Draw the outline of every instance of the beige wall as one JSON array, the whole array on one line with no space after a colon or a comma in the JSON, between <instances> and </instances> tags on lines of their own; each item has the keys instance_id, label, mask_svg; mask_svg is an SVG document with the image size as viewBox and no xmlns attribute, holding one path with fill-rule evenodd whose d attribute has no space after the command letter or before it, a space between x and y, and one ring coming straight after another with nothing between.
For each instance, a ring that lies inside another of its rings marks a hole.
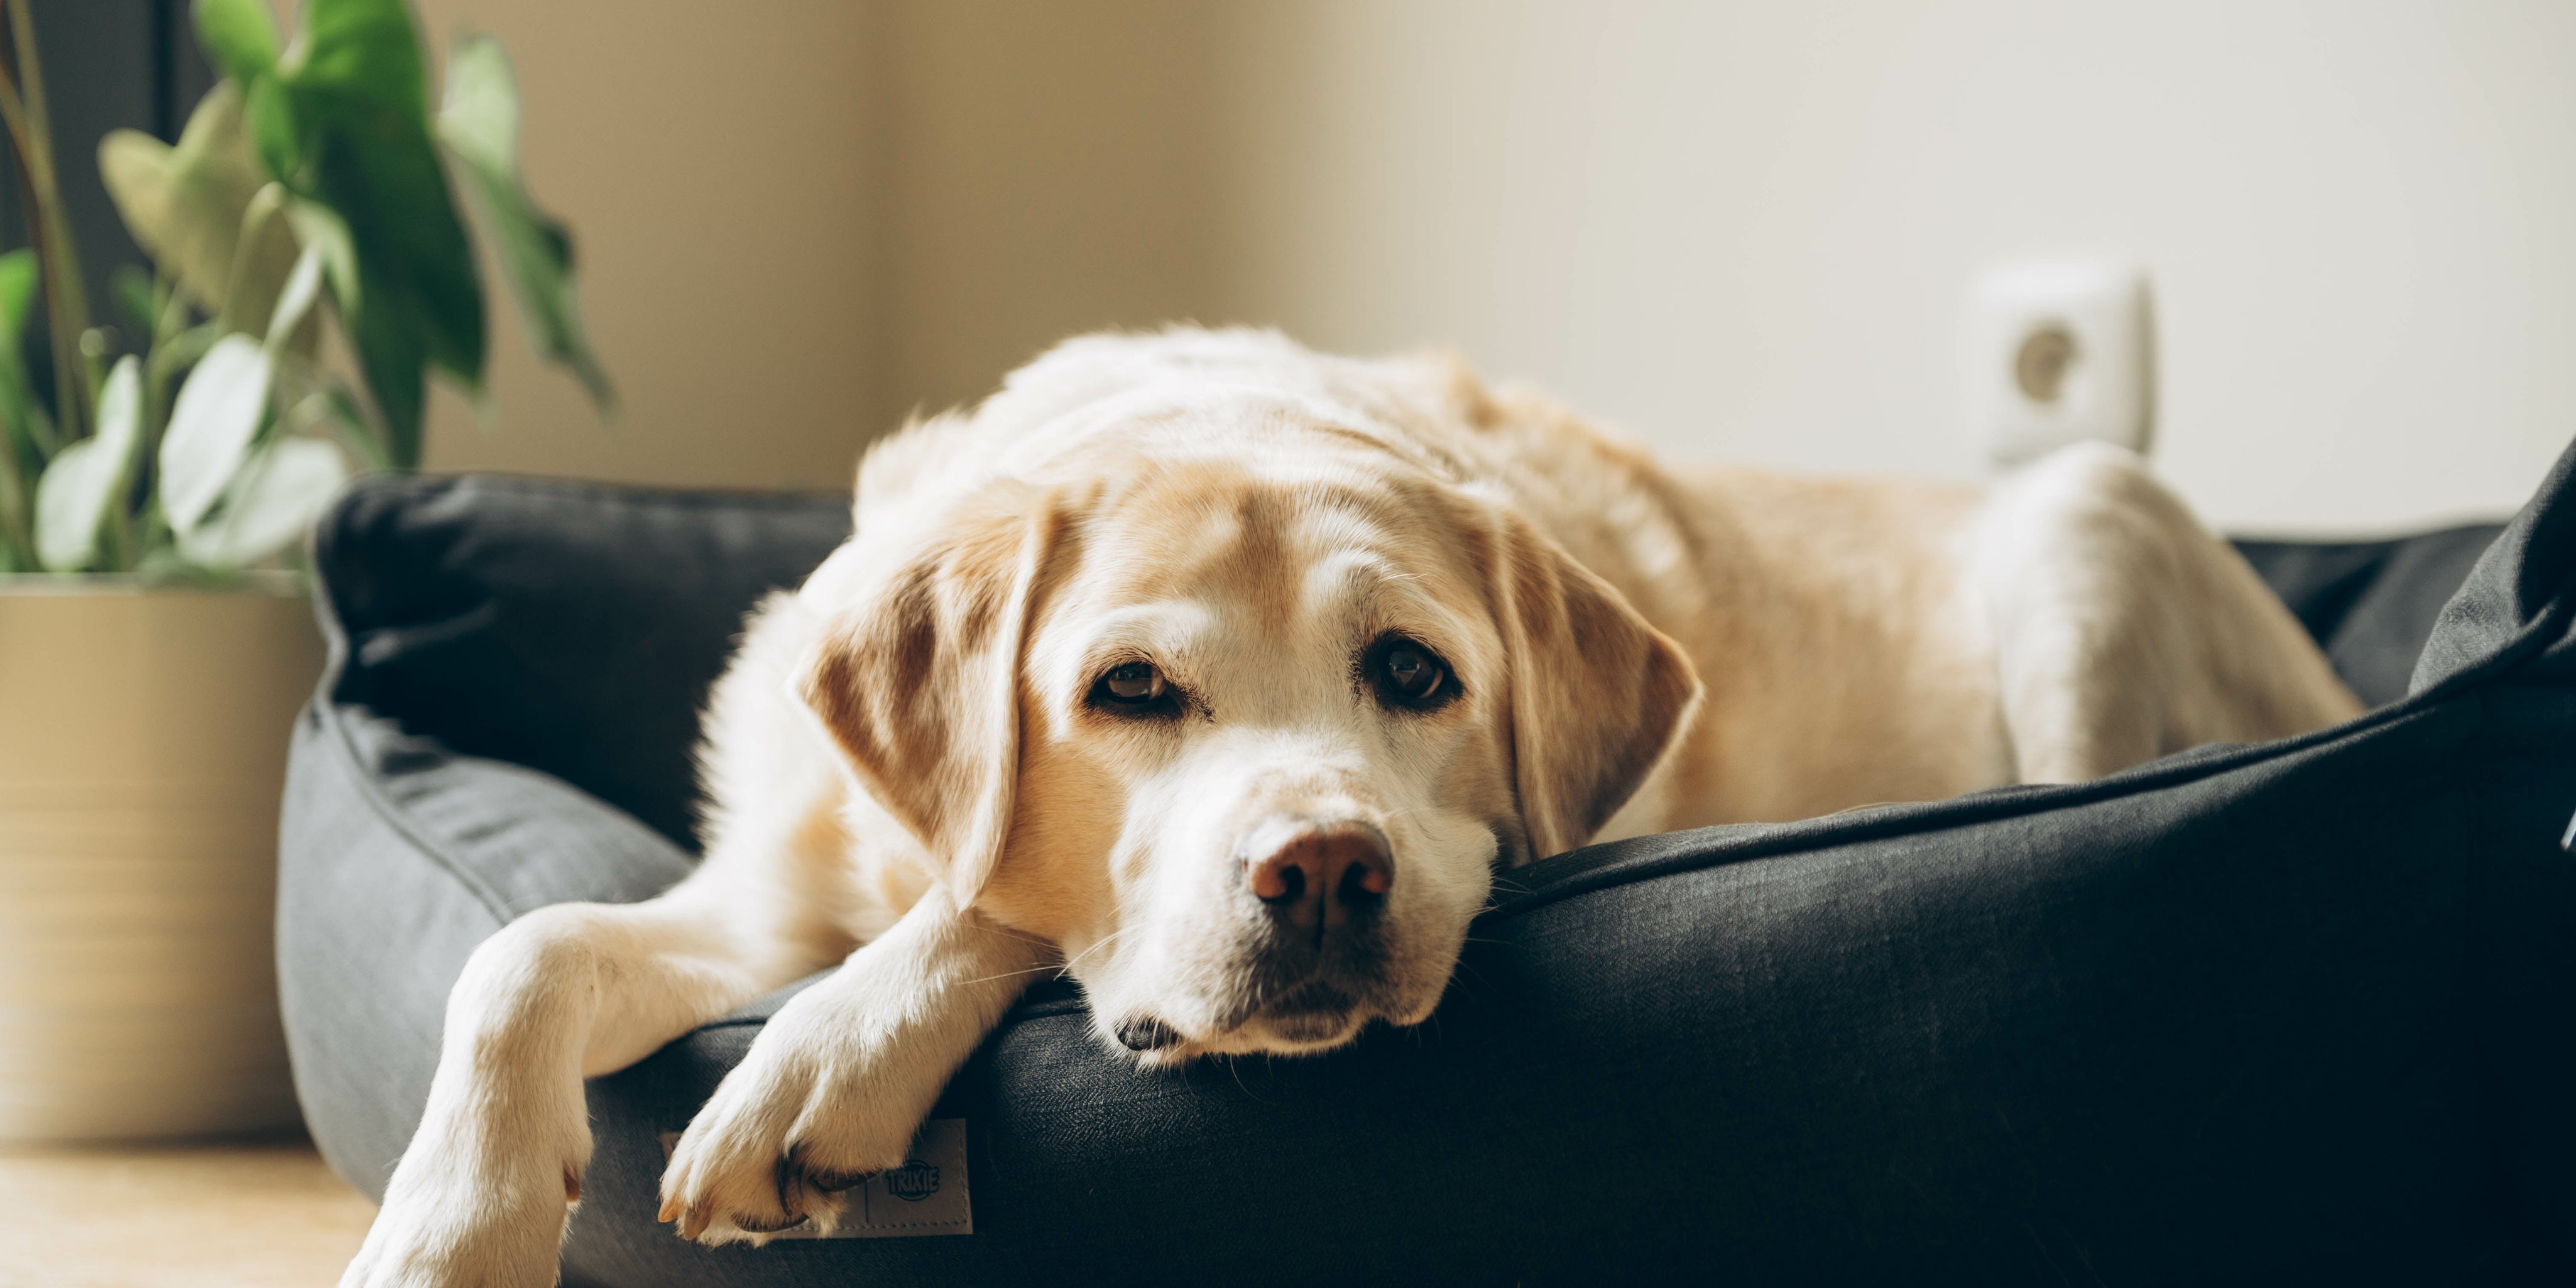
<instances>
[{"instance_id":1,"label":"beige wall","mask_svg":"<svg viewBox=\"0 0 2576 1288\"><path fill-rule=\"evenodd\" d=\"M1214 315L1222 260L1241 249L1213 206L1217 135L1211 113L1222 91L1211 54L1224 28L1219 5L1170 0L968 0L878 4L879 43L869 68L882 85L881 148L876 178L885 216L879 308L883 381L873 419L887 425L915 406L938 407L979 396L1043 347L1072 332Z\"/></svg>"},{"instance_id":2,"label":"beige wall","mask_svg":"<svg viewBox=\"0 0 2576 1288\"><path fill-rule=\"evenodd\" d=\"M1066 331L1179 318L1275 322L1322 346L1364 350L1446 341L1496 373L1537 377L1682 456L1966 474L1972 467L1956 354L1960 303L1979 264L2028 252L2105 249L2150 265L2161 311L2160 467L2217 520L2240 527L2354 531L2511 507L2576 424L2576 16L2566 4L2211 3L2072 6L2023 0L1787 5L1588 0L1311 0L1224 4L1163 0L762 0L715 11L654 0L430 0L434 36L467 20L508 40L529 89L531 169L540 193L582 230L592 320L628 408L604 438L506 324L495 346L499 425L485 436L451 403L433 429L431 462L707 484L838 483L861 440L914 407L968 398Z\"/></svg>"},{"instance_id":3,"label":"beige wall","mask_svg":"<svg viewBox=\"0 0 2576 1288\"><path fill-rule=\"evenodd\" d=\"M622 400L613 422L601 426L575 383L536 361L501 284L486 281L495 324L489 378L494 412L488 427L452 392L434 396L426 465L437 470L496 469L699 486L846 487L873 395L878 312L868 171L875 144L876 106L862 68L870 11L842 0L766 0L723 6L645 0L420 0L424 31L439 56L460 31L496 32L511 50L524 89L526 165L536 197L574 224L587 320Z\"/></svg>"}]
</instances>

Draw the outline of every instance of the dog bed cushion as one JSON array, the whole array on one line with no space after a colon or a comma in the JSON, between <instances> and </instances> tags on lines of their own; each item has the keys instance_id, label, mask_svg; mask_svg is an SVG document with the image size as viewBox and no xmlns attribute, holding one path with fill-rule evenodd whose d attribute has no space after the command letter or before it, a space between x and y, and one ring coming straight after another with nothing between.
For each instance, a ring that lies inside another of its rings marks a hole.
<instances>
[{"instance_id":1,"label":"dog bed cushion","mask_svg":"<svg viewBox=\"0 0 2576 1288\"><path fill-rule=\"evenodd\" d=\"M609 1286L1073 1282L1588 1281L1640 1274L1838 1282L2563 1281L2576 1272L2576 1116L2563 1089L2576 996L2576 881L2559 841L2576 801L2576 488L2566 460L2515 524L2367 544L2242 546L2375 710L2353 724L2277 745L2204 748L2083 786L2010 789L1787 825L1709 828L1584 849L1508 873L1434 1021L1313 1060L1244 1059L1149 1073L1094 1040L1070 985L1039 984L963 1068L932 1115L965 1143L881 1195L890 1207L946 1194L919 1237L806 1239L702 1250L653 1222L662 1152L791 988L589 1086L596 1154L562 1256L567 1283ZM643 899L690 870L695 712L755 598L798 581L848 530L846 497L678 494L512 478L370 478L323 522L315 550L332 665L296 729L283 824L278 953L296 1081L314 1139L345 1178L378 1196L425 1103L447 990L473 946L511 919L555 901Z\"/></svg>"}]
</instances>

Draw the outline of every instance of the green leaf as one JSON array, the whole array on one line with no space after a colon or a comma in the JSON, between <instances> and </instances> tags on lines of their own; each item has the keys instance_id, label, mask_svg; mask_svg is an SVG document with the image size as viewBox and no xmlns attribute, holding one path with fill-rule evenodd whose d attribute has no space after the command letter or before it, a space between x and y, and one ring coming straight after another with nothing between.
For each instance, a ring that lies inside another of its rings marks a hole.
<instances>
[{"instance_id":1,"label":"green leaf","mask_svg":"<svg viewBox=\"0 0 2576 1288\"><path fill-rule=\"evenodd\" d=\"M346 226L354 264L354 292L333 277L340 313L400 463L418 461L424 365L434 364L479 393L485 345L484 305L472 251L431 136L420 47L404 0L310 0L303 10L303 29L273 77L264 78L251 97L252 131L272 172L297 195L327 208Z\"/></svg>"},{"instance_id":2,"label":"green leaf","mask_svg":"<svg viewBox=\"0 0 2576 1288\"><path fill-rule=\"evenodd\" d=\"M129 329L137 345L149 345L159 325L153 274L136 264L124 263L112 268L109 275L109 288L120 322Z\"/></svg>"},{"instance_id":3,"label":"green leaf","mask_svg":"<svg viewBox=\"0 0 2576 1288\"><path fill-rule=\"evenodd\" d=\"M159 455L159 488L163 511L174 530L184 535L204 519L236 475L267 410L272 363L258 342L237 333L215 341L175 397Z\"/></svg>"},{"instance_id":4,"label":"green leaf","mask_svg":"<svg viewBox=\"0 0 2576 1288\"><path fill-rule=\"evenodd\" d=\"M513 70L504 47L492 37L465 37L458 42L447 59L445 100L437 120L438 136L466 173L466 190L500 249L500 262L539 354L572 370L583 383L597 407L613 405L614 393L588 342L575 288L572 244L566 227L540 210L526 189L518 155L521 104Z\"/></svg>"},{"instance_id":5,"label":"green leaf","mask_svg":"<svg viewBox=\"0 0 2576 1288\"><path fill-rule=\"evenodd\" d=\"M38 255L30 248L0 254L0 418L4 418L11 445L23 456L39 459L53 444L53 429L34 393L25 362L25 330L35 308L41 275Z\"/></svg>"},{"instance_id":6,"label":"green leaf","mask_svg":"<svg viewBox=\"0 0 2576 1288\"><path fill-rule=\"evenodd\" d=\"M5 343L13 352L6 355L6 361L19 362L21 357L14 350L23 343L26 325L40 284L41 272L36 252L28 247L0 254L0 343Z\"/></svg>"},{"instance_id":7,"label":"green leaf","mask_svg":"<svg viewBox=\"0 0 2576 1288\"><path fill-rule=\"evenodd\" d=\"M80 571L95 561L102 528L125 489L142 429L141 362L131 355L118 361L101 390L96 435L64 447L39 480L36 502L36 533L39 558L47 569L59 572Z\"/></svg>"},{"instance_id":8,"label":"green leaf","mask_svg":"<svg viewBox=\"0 0 2576 1288\"><path fill-rule=\"evenodd\" d=\"M387 430L386 454L397 470L417 469L422 455L427 349L414 329L401 324L390 312L381 310L361 316L349 329L373 403Z\"/></svg>"},{"instance_id":9,"label":"green leaf","mask_svg":"<svg viewBox=\"0 0 2576 1288\"><path fill-rule=\"evenodd\" d=\"M32 532L32 490L55 438L33 397L25 366L23 342L25 325L39 286L39 260L31 248L0 254L0 562L11 571L38 566Z\"/></svg>"},{"instance_id":10,"label":"green leaf","mask_svg":"<svg viewBox=\"0 0 2576 1288\"><path fill-rule=\"evenodd\" d=\"M286 86L275 76L264 76L249 85L243 94L248 133L255 154L270 177L299 193L311 187L309 158L319 145L296 116L294 99Z\"/></svg>"},{"instance_id":11,"label":"green leaf","mask_svg":"<svg viewBox=\"0 0 2576 1288\"><path fill-rule=\"evenodd\" d=\"M212 62L233 80L247 84L270 71L278 58L278 34L266 0L196 0L193 15L198 37Z\"/></svg>"},{"instance_id":12,"label":"green leaf","mask_svg":"<svg viewBox=\"0 0 2576 1288\"><path fill-rule=\"evenodd\" d=\"M379 106L424 120L427 109L427 74L407 0L308 0L302 11L301 65L286 72L289 80L304 87L328 86L363 98Z\"/></svg>"},{"instance_id":13,"label":"green leaf","mask_svg":"<svg viewBox=\"0 0 2576 1288\"><path fill-rule=\"evenodd\" d=\"M340 452L324 440L291 437L277 440L254 456L242 469L218 516L177 536L178 552L191 563L210 568L239 568L263 561L302 538L350 476Z\"/></svg>"},{"instance_id":14,"label":"green leaf","mask_svg":"<svg viewBox=\"0 0 2576 1288\"><path fill-rule=\"evenodd\" d=\"M422 57L405 0L313 0L305 6L300 61L280 69L308 184L298 192L329 207L349 228L367 311L406 317L423 338L430 359L472 387L480 382L484 344L483 303L471 249L430 134ZM298 177L281 175L294 188Z\"/></svg>"},{"instance_id":15,"label":"green leaf","mask_svg":"<svg viewBox=\"0 0 2576 1288\"><path fill-rule=\"evenodd\" d=\"M26 327L36 302L41 276L39 261L35 250L23 248L0 254L0 378L23 394L27 389L24 348Z\"/></svg>"},{"instance_id":16,"label":"green leaf","mask_svg":"<svg viewBox=\"0 0 2576 1288\"><path fill-rule=\"evenodd\" d=\"M194 111L175 148L134 130L111 131L98 147L101 175L135 241L186 288L189 295L207 314L223 314L238 306L263 321L298 252L290 229L271 217L246 230L245 215L270 178L251 145L241 92L229 81L209 92ZM245 232L252 234L249 260L236 267Z\"/></svg>"}]
</instances>

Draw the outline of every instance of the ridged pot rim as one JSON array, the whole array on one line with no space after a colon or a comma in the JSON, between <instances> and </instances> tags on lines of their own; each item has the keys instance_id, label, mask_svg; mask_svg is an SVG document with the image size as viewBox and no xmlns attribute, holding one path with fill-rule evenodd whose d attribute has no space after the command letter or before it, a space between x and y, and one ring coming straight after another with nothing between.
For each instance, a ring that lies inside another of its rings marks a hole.
<instances>
[{"instance_id":1,"label":"ridged pot rim","mask_svg":"<svg viewBox=\"0 0 2576 1288\"><path fill-rule=\"evenodd\" d=\"M0 596L48 598L81 597L156 597L245 595L302 598L308 596L307 580L299 573L277 570L259 570L236 574L221 582L147 581L129 574L0 573Z\"/></svg>"}]
</instances>

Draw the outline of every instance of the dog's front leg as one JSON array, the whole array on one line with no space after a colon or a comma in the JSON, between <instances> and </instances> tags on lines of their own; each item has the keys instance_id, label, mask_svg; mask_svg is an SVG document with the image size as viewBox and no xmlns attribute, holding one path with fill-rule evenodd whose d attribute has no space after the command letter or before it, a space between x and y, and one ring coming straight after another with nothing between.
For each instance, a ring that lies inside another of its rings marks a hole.
<instances>
[{"instance_id":1,"label":"dog's front leg","mask_svg":"<svg viewBox=\"0 0 2576 1288\"><path fill-rule=\"evenodd\" d=\"M572 904L543 908L512 923L476 948L450 995L440 1059L421 1124L390 1180L382 1209L341 1282L344 1288L547 1288L558 1281L558 1249L592 1148L582 1081L624 1067L698 1024L826 964L844 945L745 922L740 902L720 881L693 880L654 900L631 906Z\"/></svg>"},{"instance_id":2,"label":"dog's front leg","mask_svg":"<svg viewBox=\"0 0 2576 1288\"><path fill-rule=\"evenodd\" d=\"M1054 950L955 907L944 890L933 889L888 932L851 955L840 971L788 1001L755 1039L744 1062L729 1073L683 1135L664 1174L662 1219L677 1220L681 1236L713 1243L766 1236L811 1220L828 1227L839 1213L840 1194L874 1173L903 1165L910 1142L944 1086Z\"/></svg>"}]
</instances>

